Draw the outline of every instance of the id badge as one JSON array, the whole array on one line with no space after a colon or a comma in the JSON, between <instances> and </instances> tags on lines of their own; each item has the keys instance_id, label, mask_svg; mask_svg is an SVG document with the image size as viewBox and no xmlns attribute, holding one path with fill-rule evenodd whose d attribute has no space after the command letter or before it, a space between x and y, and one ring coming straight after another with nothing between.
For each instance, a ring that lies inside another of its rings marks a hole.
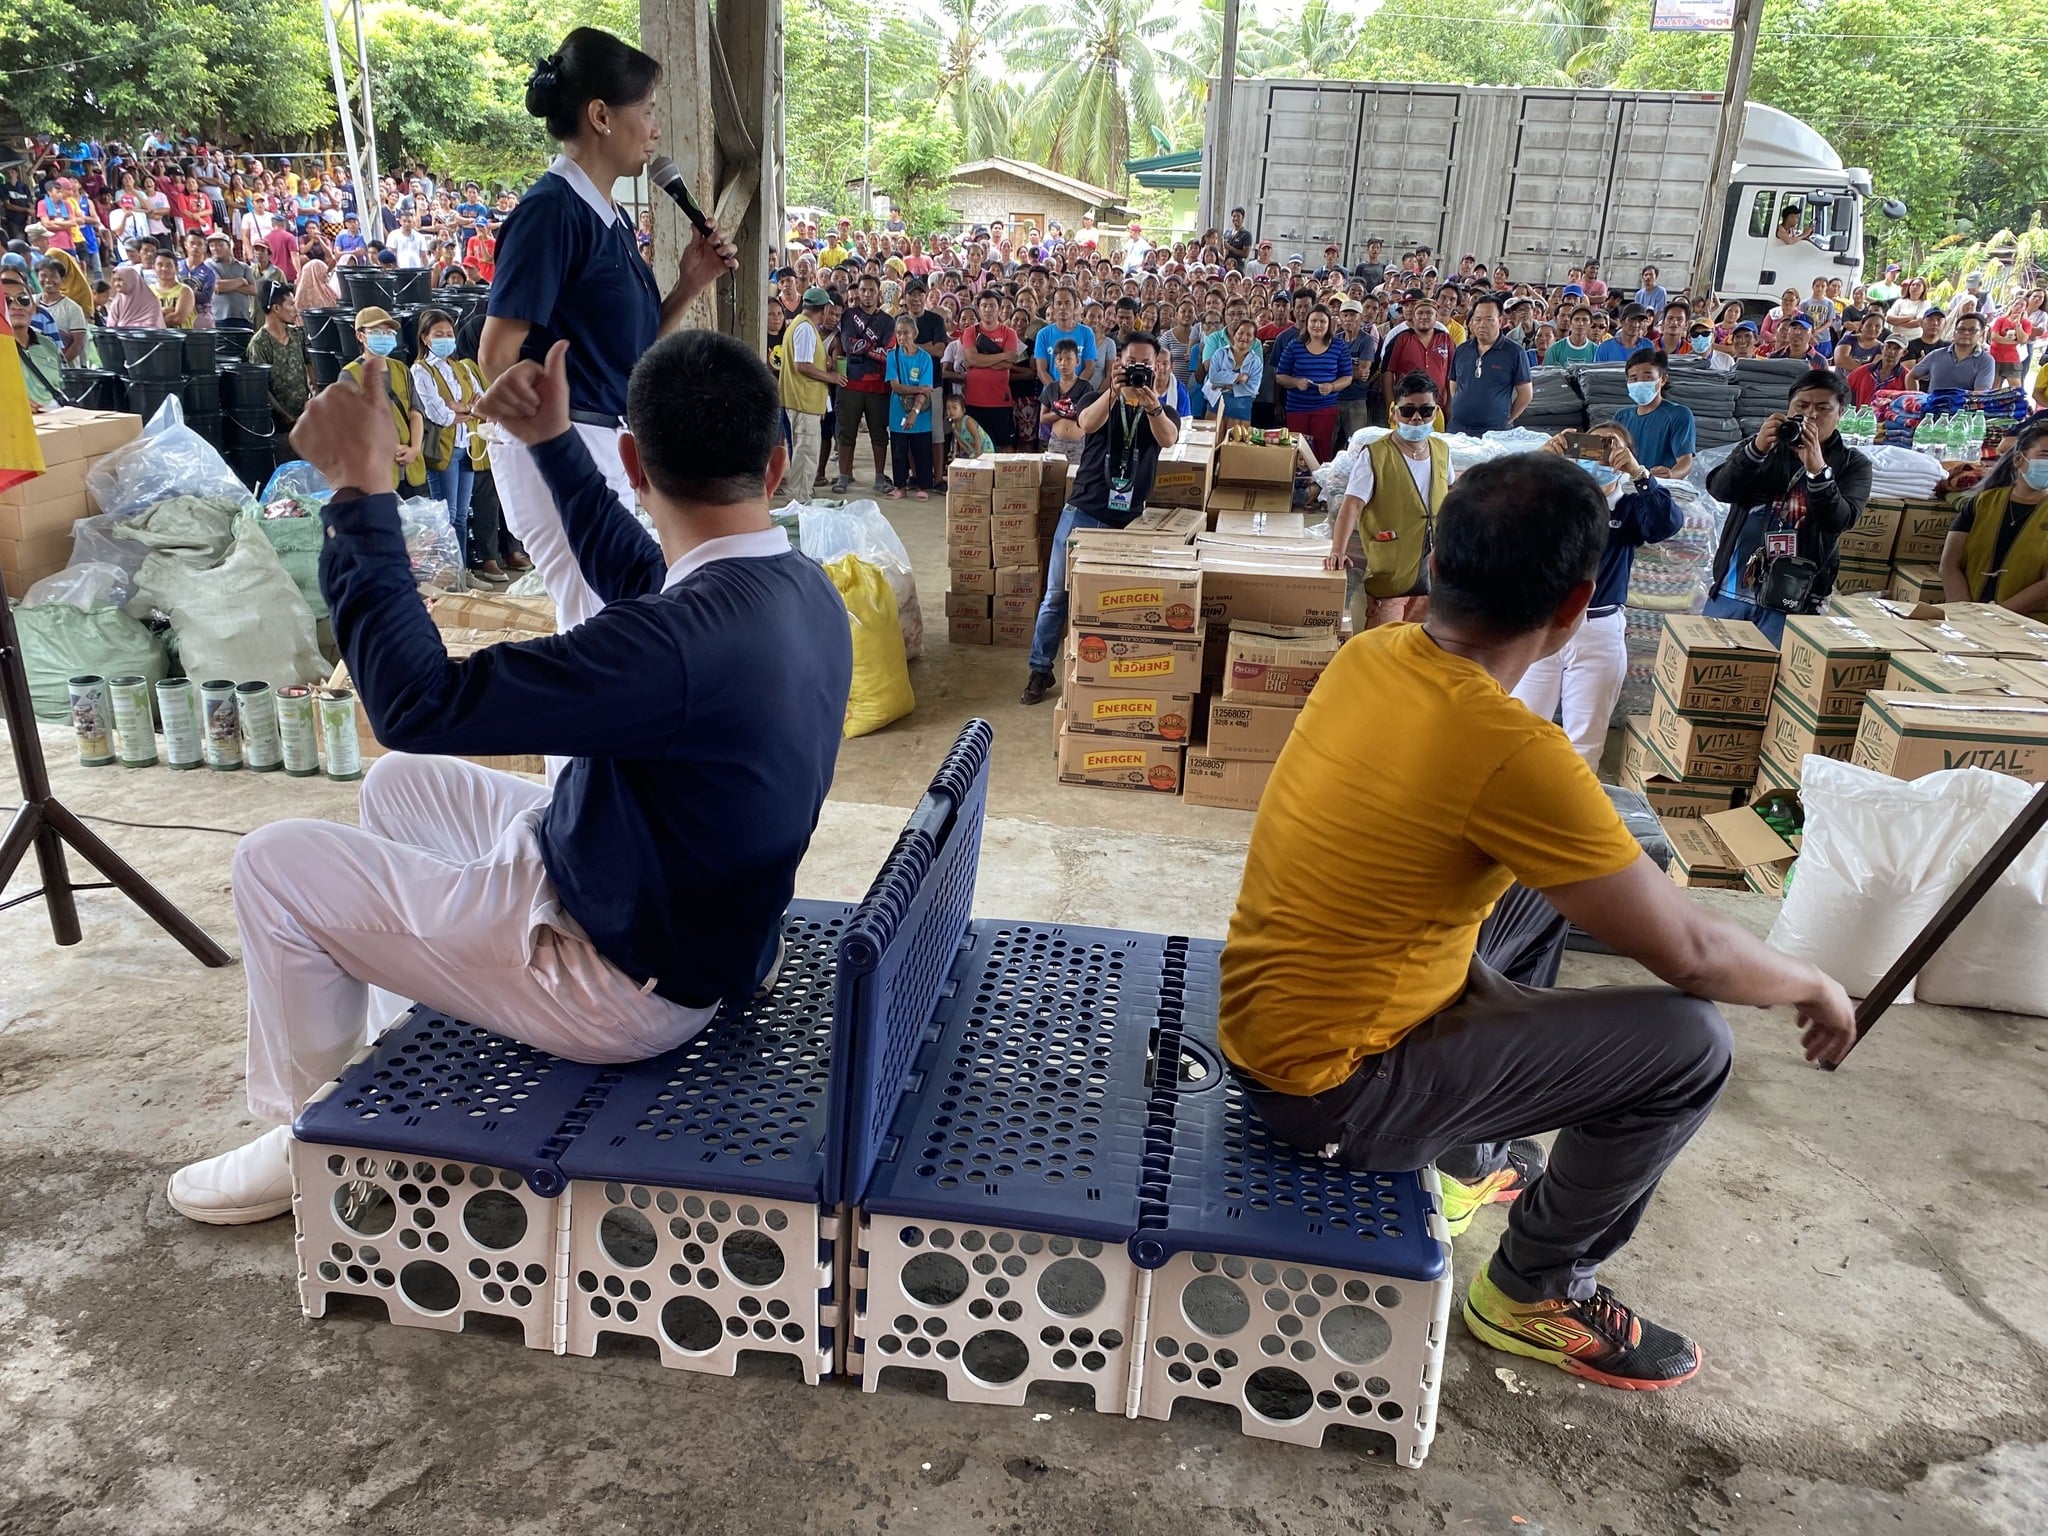
<instances>
[{"instance_id":1,"label":"id badge","mask_svg":"<svg viewBox=\"0 0 2048 1536\"><path fill-rule=\"evenodd\" d=\"M1797 531L1787 530L1769 531L1765 537L1765 550L1767 557L1773 559L1791 557L1797 554Z\"/></svg>"},{"instance_id":2,"label":"id badge","mask_svg":"<svg viewBox=\"0 0 2048 1536\"><path fill-rule=\"evenodd\" d=\"M1133 487L1131 482L1125 478L1111 481L1107 499L1107 510L1118 513L1131 511L1133 502Z\"/></svg>"}]
</instances>

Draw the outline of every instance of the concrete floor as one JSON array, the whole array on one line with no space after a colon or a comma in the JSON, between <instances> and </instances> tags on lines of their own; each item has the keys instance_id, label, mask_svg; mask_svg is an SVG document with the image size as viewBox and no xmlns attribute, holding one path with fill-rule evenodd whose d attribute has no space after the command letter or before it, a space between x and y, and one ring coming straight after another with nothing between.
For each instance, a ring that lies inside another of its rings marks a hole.
<instances>
[{"instance_id":1,"label":"concrete floor","mask_svg":"<svg viewBox=\"0 0 2048 1536\"><path fill-rule=\"evenodd\" d=\"M1488 1353L1452 1324L1438 1440L1424 1469L1404 1471L1351 1440L1314 1452L1240 1437L1230 1414L1187 1407L1170 1423L1108 1419L1055 1396L1022 1411L952 1405L891 1379L874 1398L765 1369L730 1380L665 1371L637 1355L552 1359L493 1332L456 1337L343 1315L309 1323L298 1312L288 1223L221 1231L185 1223L162 1199L169 1168L242 1139L240 974L202 970L115 896L83 896L85 943L56 950L34 905L0 916L0 1527L7 1536L312 1531L528 1536L566 1532L1063 1533L1588 1533L2035 1533L2048 1529L2048 1112L2048 1022L1930 1008L1899 1010L1839 1075L1805 1068L1786 1014L1730 1009L1743 1050L1724 1104L1665 1183L1638 1239L1607 1272L1624 1296L1699 1338L1708 1364L1695 1384L1657 1396L1605 1392L1523 1361L1512 1392ZM934 643L915 671L917 715L846 749L799 894L857 898L958 722L980 712L996 722L996 772L977 907L983 913L1220 935L1229 917L1250 816L1053 783L1049 710L1016 707L1022 655ZM60 794L79 812L237 830L290 814L353 819L354 790L317 781L81 769L57 733L45 734ZM227 835L102 826L117 847L232 948ZM940 589L936 509L902 517L933 609ZM1624 962L1572 955L1563 981L1588 986L1641 974ZM1460 1274L1483 1262L1501 1219L1487 1212L1456 1248ZM1773 910L1763 897L1716 898L1761 931Z\"/></svg>"}]
</instances>

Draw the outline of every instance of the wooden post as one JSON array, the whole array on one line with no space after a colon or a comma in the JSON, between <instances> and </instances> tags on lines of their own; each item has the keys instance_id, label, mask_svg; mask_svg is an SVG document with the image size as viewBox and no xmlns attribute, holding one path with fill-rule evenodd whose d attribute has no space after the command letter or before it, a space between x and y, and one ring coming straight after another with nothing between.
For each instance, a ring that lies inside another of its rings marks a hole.
<instances>
[{"instance_id":1,"label":"wooden post","mask_svg":"<svg viewBox=\"0 0 2048 1536\"><path fill-rule=\"evenodd\" d=\"M699 203L739 247L739 270L697 301L687 318L691 325L724 330L759 348L765 346L766 271L781 242L780 134L782 43L782 0L726 0L714 21L711 0L641 0L642 46L664 66L657 107L663 150L674 159ZM680 210L664 197L654 198L655 270L664 290L674 282L677 260L692 234Z\"/></svg>"}]
</instances>

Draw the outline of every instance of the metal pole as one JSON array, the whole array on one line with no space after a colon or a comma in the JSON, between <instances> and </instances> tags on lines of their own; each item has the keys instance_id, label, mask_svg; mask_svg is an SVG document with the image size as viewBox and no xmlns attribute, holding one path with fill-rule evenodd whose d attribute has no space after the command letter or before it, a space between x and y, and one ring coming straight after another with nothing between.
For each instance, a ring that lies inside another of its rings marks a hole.
<instances>
[{"instance_id":1,"label":"metal pole","mask_svg":"<svg viewBox=\"0 0 2048 1536\"><path fill-rule=\"evenodd\" d=\"M1754 54L1760 33L1764 0L1738 0L1729 65L1712 167L1704 193L1700 234L1689 287L1704 299L1711 299L1716 286L1714 278L1725 226L1732 173L1742 137L1744 116Z\"/></svg>"},{"instance_id":2,"label":"metal pole","mask_svg":"<svg viewBox=\"0 0 2048 1536\"><path fill-rule=\"evenodd\" d=\"M336 23L333 0L323 0L322 9L338 113L351 175L357 183L356 192L359 210L362 204L361 178L365 164L360 155L355 123L355 113L348 88Z\"/></svg>"},{"instance_id":3,"label":"metal pole","mask_svg":"<svg viewBox=\"0 0 2048 1536\"><path fill-rule=\"evenodd\" d=\"M863 44L863 146L862 221L870 217L872 208L871 173L871 45Z\"/></svg>"},{"instance_id":4,"label":"metal pole","mask_svg":"<svg viewBox=\"0 0 2048 1536\"><path fill-rule=\"evenodd\" d=\"M1204 193L1201 223L1203 228L1220 228L1227 218L1228 190L1226 182L1228 167L1228 147L1239 36L1240 0L1223 0L1222 29L1218 81L1212 94L1211 115L1214 126L1204 150L1205 174L1203 178Z\"/></svg>"},{"instance_id":5,"label":"metal pole","mask_svg":"<svg viewBox=\"0 0 2048 1536\"><path fill-rule=\"evenodd\" d=\"M367 231L370 216L381 203L379 192L380 175L376 143L369 56L364 25L363 0L354 0L354 24L358 69L358 82L368 181L367 189L359 187L357 197L358 207L365 211L364 224Z\"/></svg>"}]
</instances>

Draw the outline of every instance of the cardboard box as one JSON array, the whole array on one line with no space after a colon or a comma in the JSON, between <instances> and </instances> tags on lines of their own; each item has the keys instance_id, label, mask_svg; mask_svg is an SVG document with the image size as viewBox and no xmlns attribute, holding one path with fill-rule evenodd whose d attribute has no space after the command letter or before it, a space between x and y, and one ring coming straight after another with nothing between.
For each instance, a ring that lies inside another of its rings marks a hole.
<instances>
[{"instance_id":1,"label":"cardboard box","mask_svg":"<svg viewBox=\"0 0 2048 1536\"><path fill-rule=\"evenodd\" d=\"M1276 762L1299 717L1299 710L1281 702L1240 703L1217 700L1209 707L1205 753L1214 758L1260 762Z\"/></svg>"},{"instance_id":2,"label":"cardboard box","mask_svg":"<svg viewBox=\"0 0 2048 1536\"><path fill-rule=\"evenodd\" d=\"M0 555L0 567L14 569L21 545L44 545L58 539L67 559L74 525L80 520L92 514L92 506L82 489L61 500L40 501L24 506L0 506L0 548L10 553Z\"/></svg>"},{"instance_id":3,"label":"cardboard box","mask_svg":"<svg viewBox=\"0 0 2048 1536\"><path fill-rule=\"evenodd\" d=\"M1754 779L1764 727L1736 721L1695 718L1680 712L1660 681L1654 684L1646 738L1668 777L1690 781L1742 784Z\"/></svg>"},{"instance_id":4,"label":"cardboard box","mask_svg":"<svg viewBox=\"0 0 2048 1536\"><path fill-rule=\"evenodd\" d=\"M140 415L72 407L49 414L61 419L79 445L80 456L89 460L109 454L141 437L145 423Z\"/></svg>"},{"instance_id":5,"label":"cardboard box","mask_svg":"<svg viewBox=\"0 0 2048 1536\"><path fill-rule=\"evenodd\" d=\"M2013 670L2012 663L1987 655L1938 655L1922 652L1903 652L1893 658L1881 687L1890 692L2028 697L2034 693L2029 679Z\"/></svg>"},{"instance_id":6,"label":"cardboard box","mask_svg":"<svg viewBox=\"0 0 2048 1536\"><path fill-rule=\"evenodd\" d=\"M951 593L966 594L993 595L997 589L1000 573L989 567L976 567L972 569L963 569L955 567L948 571L948 588Z\"/></svg>"},{"instance_id":7,"label":"cardboard box","mask_svg":"<svg viewBox=\"0 0 2048 1536\"><path fill-rule=\"evenodd\" d=\"M1213 626L1245 622L1298 626L1335 626L1345 612L1345 574L1341 571L1323 571L1319 558L1280 559L1261 556L1216 553L1205 549L1201 554L1203 622Z\"/></svg>"},{"instance_id":8,"label":"cardboard box","mask_svg":"<svg viewBox=\"0 0 2048 1536\"><path fill-rule=\"evenodd\" d=\"M997 567L1010 566L1035 566L1039 558L1038 540L1034 536L997 540L992 543L990 550L993 565Z\"/></svg>"},{"instance_id":9,"label":"cardboard box","mask_svg":"<svg viewBox=\"0 0 2048 1536\"><path fill-rule=\"evenodd\" d=\"M1735 788L1726 782L1688 782L1669 774L1647 742L1648 717L1631 717L1625 735L1619 774L1622 785L1643 796L1658 815L1688 818L1727 808L1734 800Z\"/></svg>"},{"instance_id":10,"label":"cardboard box","mask_svg":"<svg viewBox=\"0 0 2048 1536\"><path fill-rule=\"evenodd\" d=\"M68 562L73 544L72 523L66 522L63 526L35 533L19 540L0 538L0 570L22 572L54 566L60 570Z\"/></svg>"},{"instance_id":11,"label":"cardboard box","mask_svg":"<svg viewBox=\"0 0 2048 1536\"><path fill-rule=\"evenodd\" d=\"M1012 488L998 488L991 497L991 515L1013 517L1028 516L1035 527L1038 510L1038 495L1036 485Z\"/></svg>"},{"instance_id":12,"label":"cardboard box","mask_svg":"<svg viewBox=\"0 0 2048 1536\"><path fill-rule=\"evenodd\" d=\"M1035 548L1040 539L1040 521L1038 511L1034 507L1018 511L996 511L991 518L991 542L998 545L1007 541L1025 541Z\"/></svg>"},{"instance_id":13,"label":"cardboard box","mask_svg":"<svg viewBox=\"0 0 2048 1536\"><path fill-rule=\"evenodd\" d=\"M1895 564L1887 591L1888 596L1901 601L1909 601L1937 605L1941 602L1945 589L1938 568L1930 564Z\"/></svg>"},{"instance_id":14,"label":"cardboard box","mask_svg":"<svg viewBox=\"0 0 2048 1536\"><path fill-rule=\"evenodd\" d=\"M466 657L495 644L533 640L537 637L530 631L512 630L446 629L441 633L444 646L451 657ZM546 770L545 758L540 754L469 755L464 760L504 772L543 774ZM382 755L387 749L375 739L359 693L355 701L358 734L361 755L366 759ZM328 687L351 688L347 666L344 662L337 665L329 680Z\"/></svg>"},{"instance_id":15,"label":"cardboard box","mask_svg":"<svg viewBox=\"0 0 2048 1536\"><path fill-rule=\"evenodd\" d=\"M1156 562L1098 560L1091 558L1076 562L1069 572L1070 620L1078 627L1161 631L1193 635L1202 613L1202 571Z\"/></svg>"},{"instance_id":16,"label":"cardboard box","mask_svg":"<svg viewBox=\"0 0 2048 1536\"><path fill-rule=\"evenodd\" d=\"M1156 507L1199 509L1203 503L1208 487L1213 444L1190 442L1185 435L1171 448L1162 450L1156 463L1154 480L1150 501Z\"/></svg>"},{"instance_id":17,"label":"cardboard box","mask_svg":"<svg viewBox=\"0 0 2048 1536\"><path fill-rule=\"evenodd\" d=\"M945 538L949 547L986 545L993 543L992 520L985 501L978 504L971 502L963 509L948 508Z\"/></svg>"},{"instance_id":18,"label":"cardboard box","mask_svg":"<svg viewBox=\"0 0 2048 1536\"><path fill-rule=\"evenodd\" d=\"M990 617L995 620L1034 623L1040 604L1040 596L1034 593L1021 592L998 595L988 600L991 604Z\"/></svg>"},{"instance_id":19,"label":"cardboard box","mask_svg":"<svg viewBox=\"0 0 2048 1536\"><path fill-rule=\"evenodd\" d=\"M1674 712L1698 719L1762 722L1779 665L1778 651L1753 623L1689 615L1666 615L1652 673Z\"/></svg>"},{"instance_id":20,"label":"cardboard box","mask_svg":"<svg viewBox=\"0 0 2048 1536\"><path fill-rule=\"evenodd\" d=\"M949 569L954 571L993 568L992 547L989 543L973 544L949 544L947 551L947 562Z\"/></svg>"},{"instance_id":21,"label":"cardboard box","mask_svg":"<svg viewBox=\"0 0 2048 1536\"><path fill-rule=\"evenodd\" d=\"M1091 529L1077 531L1071 536L1062 578L1063 582L1069 581L1072 566L1083 559L1164 566L1191 571L1199 569L1199 556L1182 538L1172 532Z\"/></svg>"},{"instance_id":22,"label":"cardboard box","mask_svg":"<svg viewBox=\"0 0 2048 1536\"><path fill-rule=\"evenodd\" d=\"M557 632L557 612L553 600L544 596L513 597L478 591L456 593L423 588L421 593L429 599L430 614L438 628L449 629L509 630L547 636Z\"/></svg>"},{"instance_id":23,"label":"cardboard box","mask_svg":"<svg viewBox=\"0 0 2048 1536\"><path fill-rule=\"evenodd\" d=\"M1802 615L1789 618L1784 631L1777 688L1787 692L1818 720L1855 722L1860 716L1863 695L1885 685L1886 668L1894 651L1926 653L1903 627L1892 623L1861 625L1849 619L1830 615Z\"/></svg>"},{"instance_id":24,"label":"cardboard box","mask_svg":"<svg viewBox=\"0 0 2048 1536\"><path fill-rule=\"evenodd\" d=\"M1130 738L1116 738L1075 730L1070 724L1060 727L1057 738L1058 779L1063 783L1168 794L1179 793L1183 772L1184 746Z\"/></svg>"},{"instance_id":25,"label":"cardboard box","mask_svg":"<svg viewBox=\"0 0 2048 1536\"><path fill-rule=\"evenodd\" d=\"M1742 890L1747 888L1742 867L1720 839L1705 826L1704 818L1659 818L1672 849L1672 859L1667 871L1679 886L1696 889Z\"/></svg>"},{"instance_id":26,"label":"cardboard box","mask_svg":"<svg viewBox=\"0 0 2048 1536\"><path fill-rule=\"evenodd\" d=\"M1956 509L1943 501L1909 501L1903 504L1903 514L1892 556L1894 564L1901 567L1917 564L1938 566L1946 539L1957 515ZM1941 601L1938 593L1931 601Z\"/></svg>"},{"instance_id":27,"label":"cardboard box","mask_svg":"<svg viewBox=\"0 0 2048 1536\"><path fill-rule=\"evenodd\" d=\"M1890 585L1890 566L1888 561L1866 562L1845 560L1838 566L1833 591L1836 595L1847 596L1868 593L1883 594Z\"/></svg>"},{"instance_id":28,"label":"cardboard box","mask_svg":"<svg viewBox=\"0 0 2048 1536\"><path fill-rule=\"evenodd\" d=\"M1870 498L1856 523L1839 536L1837 548L1842 563L1888 567L1905 509L1903 501L1890 498ZM1838 580L1837 590L1842 590Z\"/></svg>"},{"instance_id":29,"label":"cardboard box","mask_svg":"<svg viewBox=\"0 0 2048 1536\"><path fill-rule=\"evenodd\" d=\"M1975 616L1948 617L1939 628L1948 636L1961 635L1980 648L1983 655L2009 660L2048 661L2048 627L2019 615L2008 613L2004 619L1996 620ZM1966 605L1949 605L1952 610Z\"/></svg>"},{"instance_id":30,"label":"cardboard box","mask_svg":"<svg viewBox=\"0 0 2048 1536\"><path fill-rule=\"evenodd\" d=\"M1305 538L1306 517L1302 512L1288 511L1220 511L1214 520L1214 532L1219 534L1245 536L1256 538L1277 538L1299 540Z\"/></svg>"},{"instance_id":31,"label":"cardboard box","mask_svg":"<svg viewBox=\"0 0 2048 1536\"><path fill-rule=\"evenodd\" d=\"M1077 685L1065 689L1062 698L1066 727L1073 731L1102 735L1141 738L1186 744L1192 732L1196 701L1192 694L1137 686L1120 688Z\"/></svg>"},{"instance_id":32,"label":"cardboard box","mask_svg":"<svg viewBox=\"0 0 2048 1536\"><path fill-rule=\"evenodd\" d=\"M991 489L996 492L1025 490L1031 492L1034 498L1044 476L1046 456L1042 454L998 453L992 456L992 474Z\"/></svg>"},{"instance_id":33,"label":"cardboard box","mask_svg":"<svg viewBox=\"0 0 2048 1536\"><path fill-rule=\"evenodd\" d=\"M1246 443L1222 443L1216 450L1211 485L1277 485L1292 488L1296 461L1295 449L1291 446L1269 446Z\"/></svg>"},{"instance_id":34,"label":"cardboard box","mask_svg":"<svg viewBox=\"0 0 2048 1536\"><path fill-rule=\"evenodd\" d=\"M944 612L947 619L990 619L993 599L985 594L949 592L944 595Z\"/></svg>"},{"instance_id":35,"label":"cardboard box","mask_svg":"<svg viewBox=\"0 0 2048 1536\"><path fill-rule=\"evenodd\" d=\"M990 497L995 489L995 464L989 458L974 459L958 459L946 466L949 506L953 497Z\"/></svg>"},{"instance_id":36,"label":"cardboard box","mask_svg":"<svg viewBox=\"0 0 2048 1536\"><path fill-rule=\"evenodd\" d=\"M1795 785L1800 782L1803 760L1810 754L1847 762L1852 751L1858 727L1857 721L1821 721L1782 684L1773 692L1771 708L1764 727L1760 758L1777 764L1779 781ZM1862 696L1857 696L1859 717Z\"/></svg>"},{"instance_id":37,"label":"cardboard box","mask_svg":"<svg viewBox=\"0 0 2048 1536\"><path fill-rule=\"evenodd\" d=\"M1027 649L1033 644L1036 615L1020 619L1014 618L997 618L991 622L991 643L1000 648Z\"/></svg>"},{"instance_id":38,"label":"cardboard box","mask_svg":"<svg viewBox=\"0 0 2048 1536\"><path fill-rule=\"evenodd\" d=\"M1782 897L1785 879L1797 856L1797 848L1785 840L1751 805L1707 814L1699 823L1720 845L1728 862L1740 872L1745 888Z\"/></svg>"},{"instance_id":39,"label":"cardboard box","mask_svg":"<svg viewBox=\"0 0 2048 1536\"><path fill-rule=\"evenodd\" d=\"M1205 510L1212 519L1224 516L1277 516L1289 513L1292 507L1292 492L1288 487L1266 486L1217 485L1212 488L1205 502Z\"/></svg>"},{"instance_id":40,"label":"cardboard box","mask_svg":"<svg viewBox=\"0 0 2048 1536\"><path fill-rule=\"evenodd\" d=\"M992 623L987 617L957 617L949 616L947 622L948 641L954 644L986 646L992 644Z\"/></svg>"},{"instance_id":41,"label":"cardboard box","mask_svg":"<svg viewBox=\"0 0 2048 1536\"><path fill-rule=\"evenodd\" d=\"M1034 565L1011 565L997 568L993 574L992 591L995 596L1001 597L1022 595L1030 597L1035 604L1044 592L1044 572Z\"/></svg>"},{"instance_id":42,"label":"cardboard box","mask_svg":"<svg viewBox=\"0 0 2048 1536\"><path fill-rule=\"evenodd\" d=\"M1916 602L1898 603L1881 592L1847 593L1838 587L1831 594L1825 605L1825 613L1849 618L1860 623L1875 621L1936 620L1943 618L1942 608Z\"/></svg>"},{"instance_id":43,"label":"cardboard box","mask_svg":"<svg viewBox=\"0 0 2048 1536\"><path fill-rule=\"evenodd\" d=\"M2048 782L2048 701L1895 692L1886 690L1869 694L1851 760L1854 764L1902 779L1914 779L1934 771L1962 767L1981 767L2035 783Z\"/></svg>"},{"instance_id":44,"label":"cardboard box","mask_svg":"<svg viewBox=\"0 0 2048 1536\"><path fill-rule=\"evenodd\" d=\"M1143 533L1180 543L1186 543L1205 528L1205 518L1198 508L1149 505L1122 531L1128 533Z\"/></svg>"},{"instance_id":45,"label":"cardboard box","mask_svg":"<svg viewBox=\"0 0 2048 1536\"><path fill-rule=\"evenodd\" d=\"M1071 629L1066 646L1066 683L1084 686L1126 688L1138 684L1166 692L1192 695L1201 689L1201 642L1191 637L1129 631Z\"/></svg>"},{"instance_id":46,"label":"cardboard box","mask_svg":"<svg viewBox=\"0 0 2048 1536\"><path fill-rule=\"evenodd\" d=\"M1187 758L1183 798L1190 804L1244 811L1256 811L1274 768L1271 762L1229 758L1191 753Z\"/></svg>"},{"instance_id":47,"label":"cardboard box","mask_svg":"<svg viewBox=\"0 0 2048 1536\"><path fill-rule=\"evenodd\" d=\"M1226 655L1226 670L1221 699L1229 703L1288 702L1299 708L1337 654L1338 639L1334 628L1281 626L1239 622L1229 628Z\"/></svg>"}]
</instances>

